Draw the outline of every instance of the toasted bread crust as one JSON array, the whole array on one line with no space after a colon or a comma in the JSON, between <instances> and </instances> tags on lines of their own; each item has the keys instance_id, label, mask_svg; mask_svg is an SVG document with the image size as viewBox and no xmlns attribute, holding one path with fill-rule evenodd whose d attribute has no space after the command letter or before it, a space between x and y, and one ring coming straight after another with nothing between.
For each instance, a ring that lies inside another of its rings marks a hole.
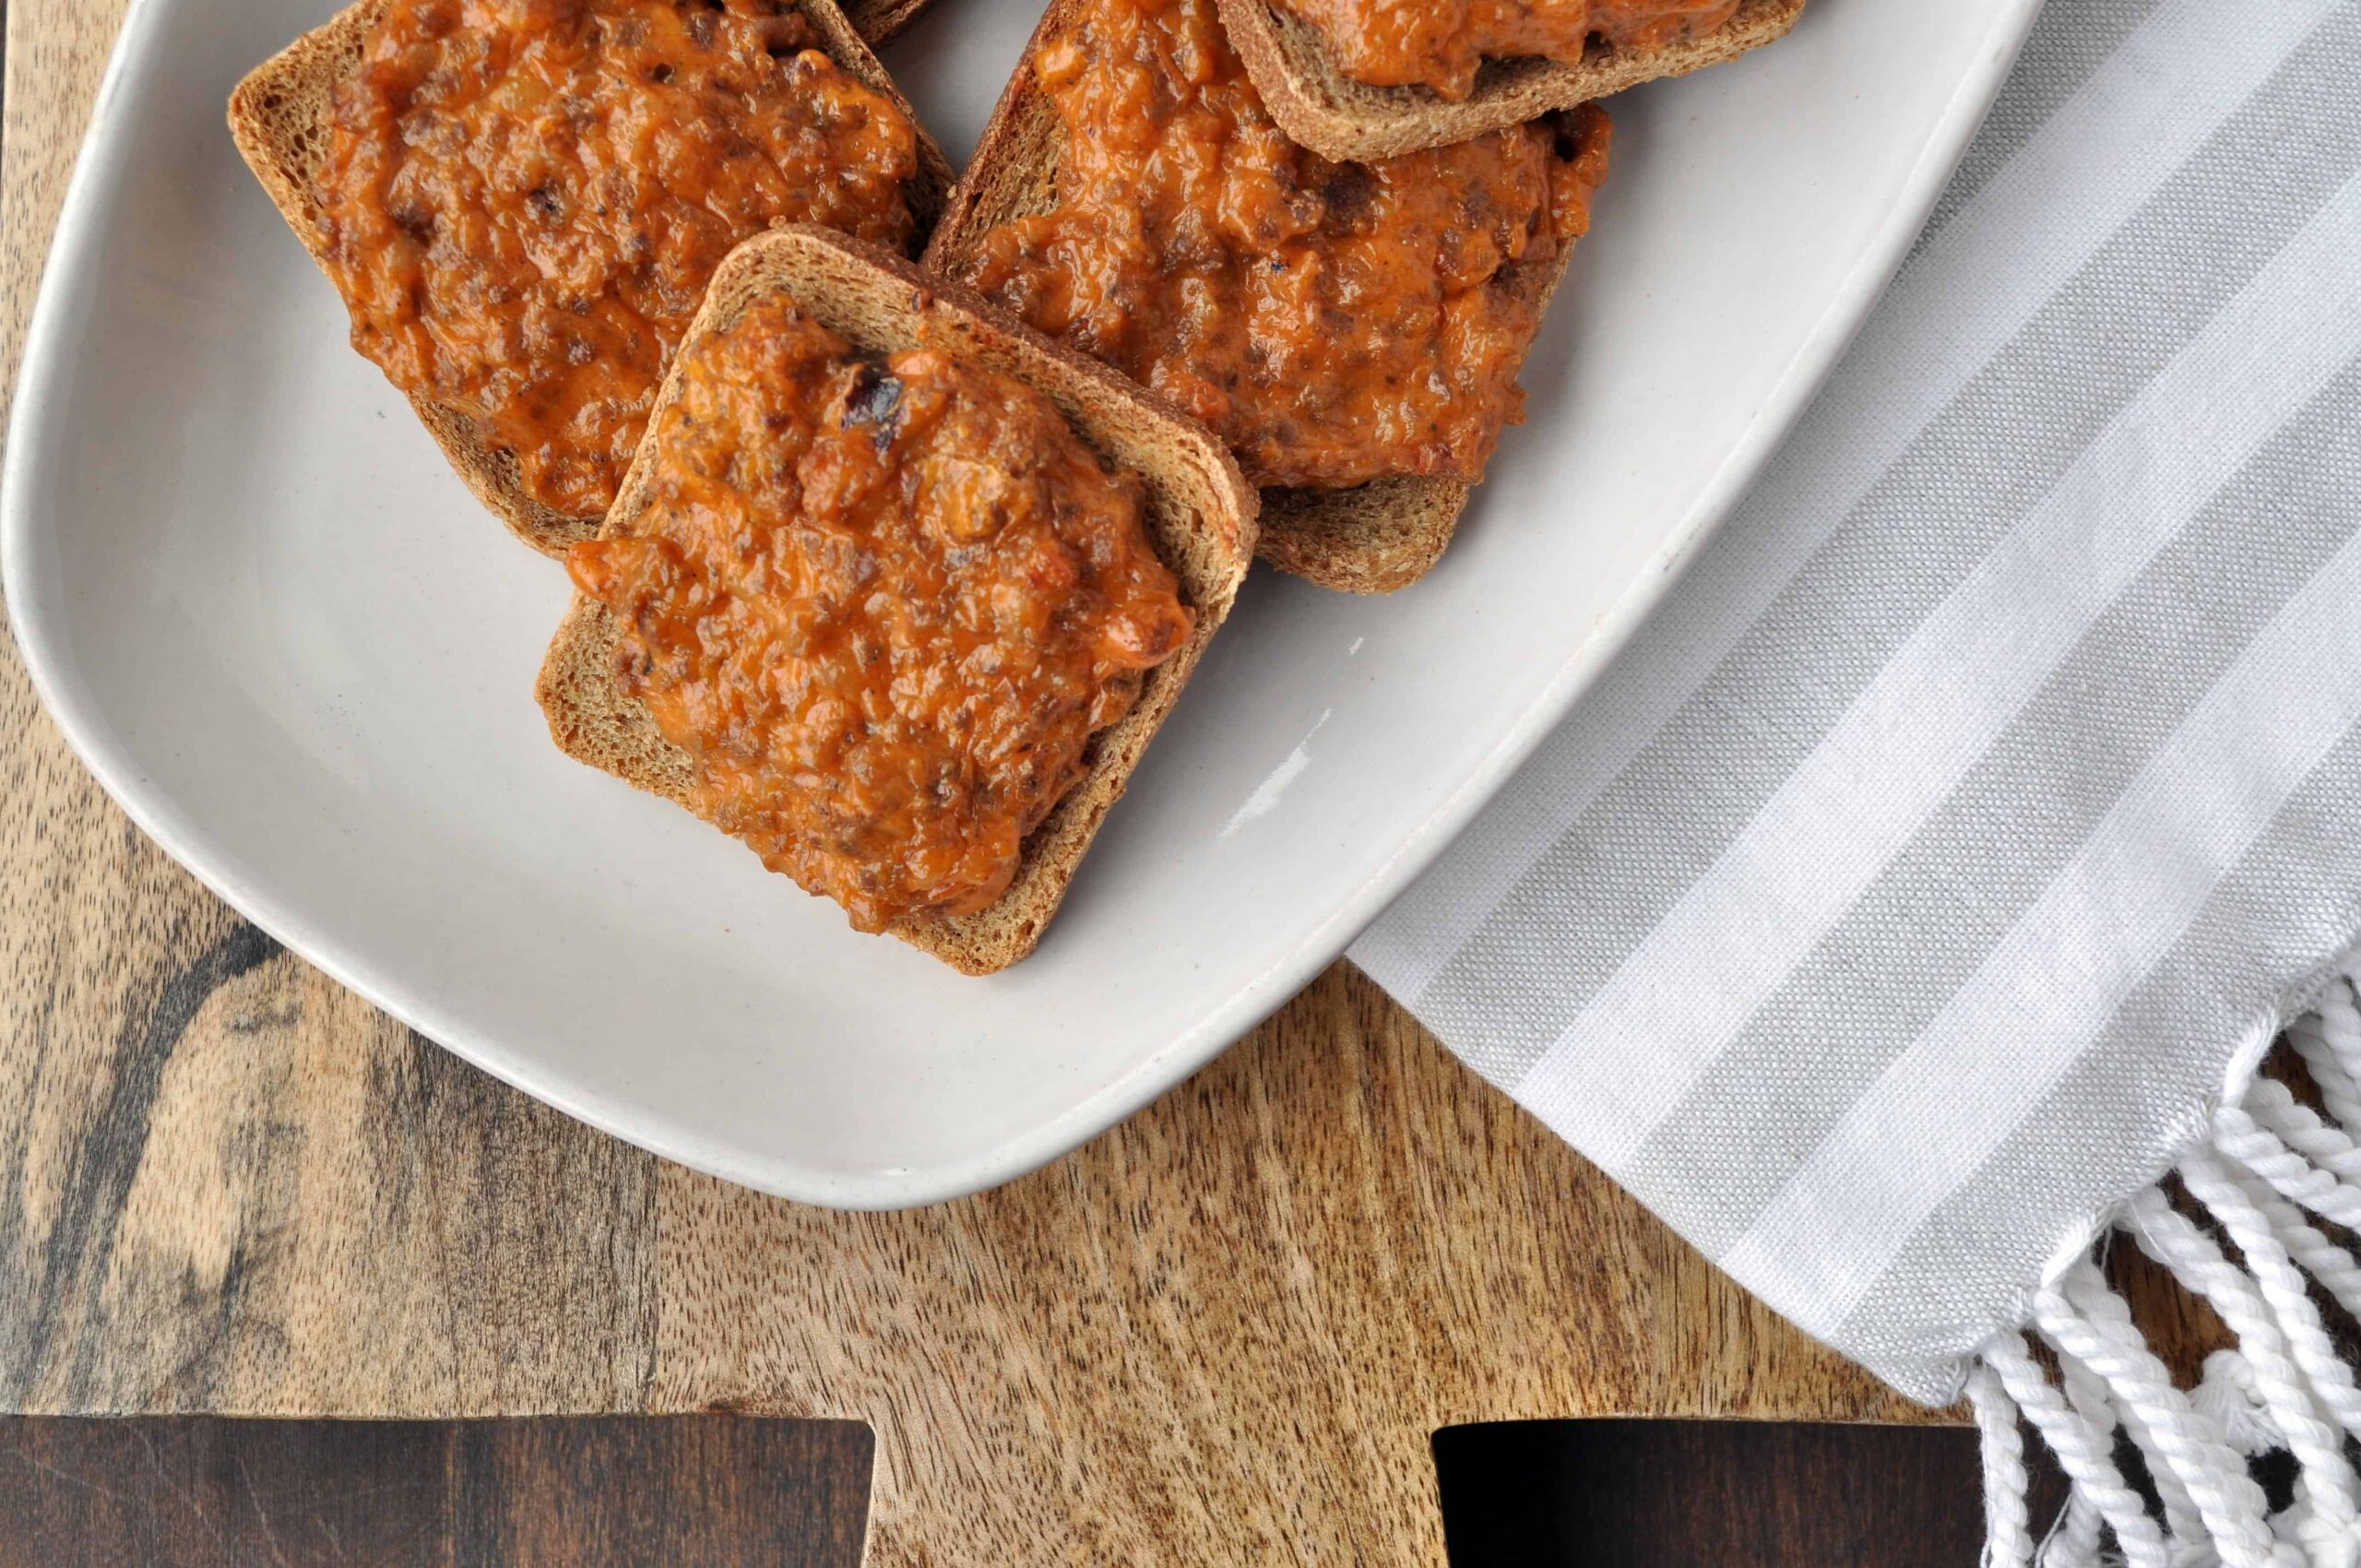
<instances>
[{"instance_id":1,"label":"toasted bread crust","mask_svg":"<svg viewBox=\"0 0 2361 1568\"><path fill-rule=\"evenodd\" d=\"M858 33L872 49L880 47L896 36L931 6L933 0L843 0L840 7Z\"/></svg>"},{"instance_id":2,"label":"toasted bread crust","mask_svg":"<svg viewBox=\"0 0 2361 1568\"><path fill-rule=\"evenodd\" d=\"M1580 62L1560 63L1536 58L1488 62L1467 100L1453 102L1422 87L1380 88L1349 79L1337 71L1316 30L1265 0L1216 0L1225 28L1273 118L1292 139L1331 159L1358 162L1459 142L1653 80L1719 65L1784 35L1800 16L1806 0L1745 0L1732 19L1716 32L1649 50L1612 49L1595 40Z\"/></svg>"},{"instance_id":3,"label":"toasted bread crust","mask_svg":"<svg viewBox=\"0 0 2361 1568\"><path fill-rule=\"evenodd\" d=\"M329 264L314 196L314 178L328 152L327 119L335 89L362 59L371 29L390 0L360 0L250 73L231 95L229 127L243 156L298 238L325 271ZM570 544L595 535L601 518L562 514L526 494L514 455L487 445L475 421L457 409L412 394L411 405L465 483L522 540L546 554L562 555ZM918 127L919 170L908 195L920 236L927 234L953 180L952 169L911 107L834 0L796 0L836 65L902 109ZM927 0L905 1L902 8L913 15Z\"/></svg>"},{"instance_id":4,"label":"toasted bread crust","mask_svg":"<svg viewBox=\"0 0 2361 1568\"><path fill-rule=\"evenodd\" d=\"M1011 375L1048 395L1098 453L1145 480L1150 536L1197 617L1192 636L1171 659L1149 671L1131 713L1090 740L1086 775L1026 841L1016 878L1000 900L975 915L910 919L889 928L892 933L971 975L995 973L1031 953L1052 918L1088 845L1232 604L1253 552L1258 499L1220 441L1114 372L1042 338L963 287L929 277L877 248L813 226L789 226L747 241L722 265L689 339L728 327L754 301L784 291L827 327L871 353L926 345ZM604 605L578 594L556 635L536 686L556 743L573 756L685 806L693 781L691 765L613 678L617 628ZM647 512L654 488L652 442L642 444L601 533L628 536ZM678 396L678 365L658 396L658 411Z\"/></svg>"},{"instance_id":5,"label":"toasted bread crust","mask_svg":"<svg viewBox=\"0 0 2361 1568\"><path fill-rule=\"evenodd\" d=\"M1434 566L1449 544L1471 492L1468 484L1450 479L1405 476L1339 491L1273 486L1264 489L1259 553L1270 565L1335 590L1385 594L1407 586ZM1084 0L1052 0L946 204L921 265L946 277L956 275L990 230L1008 221L1051 209L1064 146L1063 125L1052 101L1040 89L1029 64L1045 43L1057 36ZM1565 245L1548 262L1518 267L1511 285L1546 303L1564 276L1572 246Z\"/></svg>"}]
</instances>

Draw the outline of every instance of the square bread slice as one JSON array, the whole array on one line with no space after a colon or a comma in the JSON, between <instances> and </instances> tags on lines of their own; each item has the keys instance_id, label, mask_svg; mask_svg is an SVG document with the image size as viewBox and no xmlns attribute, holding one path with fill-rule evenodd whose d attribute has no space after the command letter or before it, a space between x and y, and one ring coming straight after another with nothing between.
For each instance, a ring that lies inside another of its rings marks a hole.
<instances>
[{"instance_id":1,"label":"square bread slice","mask_svg":"<svg viewBox=\"0 0 2361 1568\"><path fill-rule=\"evenodd\" d=\"M1012 376L1049 396L1100 457L1145 481L1150 536L1197 618L1193 635L1174 657L1149 671L1131 713L1090 740L1085 776L1025 842L1019 870L1008 891L991 906L969 916L914 918L889 928L892 933L971 975L991 974L1022 959L1038 945L1089 844L1228 612L1251 564L1256 530L1256 497L1221 442L1114 372L1047 340L968 290L927 276L878 248L813 227L794 225L747 241L722 265L688 340L730 327L753 302L782 292L860 350L884 354L925 346ZM556 634L536 686L555 742L571 756L686 806L693 766L615 681L616 625L604 604L578 594ZM654 486L652 441L642 445L600 533L628 537L647 513ZM658 411L678 398L678 366L658 393Z\"/></svg>"},{"instance_id":2,"label":"square bread slice","mask_svg":"<svg viewBox=\"0 0 2361 1568\"><path fill-rule=\"evenodd\" d=\"M250 73L234 90L229 104L229 127L241 152L303 245L325 267L328 265L314 195L314 176L328 154L327 117L336 88L360 64L372 29L390 0L360 0ZM524 493L514 455L485 445L471 416L422 396L411 395L411 406L472 493L519 538L543 553L560 556L572 542L593 536L601 519L557 512ZM837 65L903 109L919 127L919 171L908 193L920 237L929 232L954 177L949 164L902 94L834 0L794 0Z\"/></svg>"},{"instance_id":3,"label":"square bread slice","mask_svg":"<svg viewBox=\"0 0 2361 1568\"><path fill-rule=\"evenodd\" d=\"M1270 486L1263 490L1259 555L1275 568L1338 591L1389 593L1418 580L1442 558L1469 498L1470 486L1455 480L1412 476L1374 481L1344 491ZM955 275L990 230L1001 224L1053 208L1065 137L1062 122L1050 97L1041 89L1030 63L1086 0L1052 0L950 197L924 256L924 266L946 276ZM1572 247L1568 245L1548 263L1519 266L1510 285L1546 304L1562 279Z\"/></svg>"},{"instance_id":4,"label":"square bread slice","mask_svg":"<svg viewBox=\"0 0 2361 1568\"><path fill-rule=\"evenodd\" d=\"M1560 63L1536 57L1487 62L1469 98L1453 102L1422 87L1377 88L1340 75L1314 28L1266 0L1216 0L1225 28L1274 120L1293 140L1335 160L1361 161L1460 142L1648 81L1722 64L1788 32L1801 13L1806 0L1744 0L1731 20L1714 33L1652 49L1617 49L1595 38L1580 61Z\"/></svg>"}]
</instances>

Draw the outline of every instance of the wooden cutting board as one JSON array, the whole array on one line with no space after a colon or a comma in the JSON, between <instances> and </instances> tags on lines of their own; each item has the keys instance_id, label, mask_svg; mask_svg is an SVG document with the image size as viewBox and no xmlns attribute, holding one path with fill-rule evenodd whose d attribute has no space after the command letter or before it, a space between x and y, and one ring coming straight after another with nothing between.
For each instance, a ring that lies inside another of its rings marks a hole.
<instances>
[{"instance_id":1,"label":"wooden cutting board","mask_svg":"<svg viewBox=\"0 0 2361 1568\"><path fill-rule=\"evenodd\" d=\"M156 851L95 789L38 709L12 645L0 640L0 1408L24 1412L184 1412L374 1417L712 1409L864 1419L878 1433L871 1563L1442 1563L1429 1437L1453 1422L1600 1414L1928 1420L1760 1309L1341 964L1198 1080L1079 1154L997 1193L912 1215L844 1215L795 1206L706 1180L576 1125L466 1067L277 948ZM10 384L39 265L124 0L16 0L7 6L0 344Z\"/></svg>"}]
</instances>

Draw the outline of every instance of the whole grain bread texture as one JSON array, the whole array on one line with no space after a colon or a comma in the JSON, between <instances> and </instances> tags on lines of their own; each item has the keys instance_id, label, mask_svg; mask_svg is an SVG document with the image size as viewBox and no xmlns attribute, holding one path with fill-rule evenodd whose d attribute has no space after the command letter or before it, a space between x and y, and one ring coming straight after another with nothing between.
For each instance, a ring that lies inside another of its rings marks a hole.
<instances>
[{"instance_id":1,"label":"whole grain bread texture","mask_svg":"<svg viewBox=\"0 0 2361 1568\"><path fill-rule=\"evenodd\" d=\"M932 4L932 0L843 0L840 8L864 42L873 49L882 46L900 33Z\"/></svg>"},{"instance_id":2,"label":"whole grain bread texture","mask_svg":"<svg viewBox=\"0 0 2361 1568\"><path fill-rule=\"evenodd\" d=\"M1225 28L1274 120L1293 140L1335 160L1360 161L1461 142L1652 80L1720 65L1787 33L1802 12L1806 0L1744 0L1731 20L1714 33L1652 49L1612 48L1595 37L1580 61L1557 62L1536 57L1489 61L1478 74L1474 90L1465 101L1450 101L1424 87L1382 88L1358 82L1340 74L1314 28L1266 0L1216 0Z\"/></svg>"},{"instance_id":3,"label":"whole grain bread texture","mask_svg":"<svg viewBox=\"0 0 2361 1568\"><path fill-rule=\"evenodd\" d=\"M360 0L250 73L235 89L229 102L229 125L236 146L301 243L325 270L328 261L314 192L315 177L329 151L328 120L335 89L360 65L374 26L391 0ZM561 555L571 543L595 535L601 518L560 513L526 493L514 455L485 444L474 419L459 410L413 393L411 406L472 493L520 539L545 554ZM825 50L845 71L897 104L918 128L919 170L908 194L921 238L929 232L954 178L945 156L835 0L792 0L807 16Z\"/></svg>"},{"instance_id":4,"label":"whole grain bread texture","mask_svg":"<svg viewBox=\"0 0 2361 1568\"><path fill-rule=\"evenodd\" d=\"M1395 592L1428 573L1443 555L1470 496L1467 483L1444 478L1406 476L1340 490L1272 486L1263 489L1259 554L1274 567L1331 589L1365 594ZM1086 0L1052 0L948 200L922 263L945 277L957 275L990 229L1052 208L1065 140L1062 120L1031 68L1034 58ZM1573 246L1565 245L1548 262L1517 266L1507 285L1545 305L1562 279Z\"/></svg>"},{"instance_id":5,"label":"whole grain bread texture","mask_svg":"<svg viewBox=\"0 0 2361 1568\"><path fill-rule=\"evenodd\" d=\"M878 248L813 226L789 226L747 241L721 267L688 340L730 328L753 303L782 292L861 351L881 354L925 346L1011 376L1050 397L1101 457L1144 480L1149 536L1197 619L1192 637L1174 656L1148 672L1133 710L1088 742L1085 775L1025 841L1017 875L1001 899L974 915L913 917L889 932L971 976L1000 971L1032 953L1057 910L1082 857L1228 612L1253 556L1258 499L1220 440L1109 369L1050 341L965 288L930 277ZM694 775L689 756L671 745L614 677L618 629L605 605L578 593L556 634L536 686L554 740L564 752L636 786L687 806ZM654 492L654 419L600 535L626 537L643 523ZM678 397L678 363L658 396L657 414Z\"/></svg>"}]
</instances>

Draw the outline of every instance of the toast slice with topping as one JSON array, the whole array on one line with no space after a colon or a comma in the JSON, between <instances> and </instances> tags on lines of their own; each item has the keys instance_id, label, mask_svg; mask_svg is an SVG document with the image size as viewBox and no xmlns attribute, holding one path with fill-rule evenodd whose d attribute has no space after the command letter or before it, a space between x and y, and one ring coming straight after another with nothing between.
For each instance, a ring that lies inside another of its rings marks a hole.
<instances>
[{"instance_id":1,"label":"toast slice with topping","mask_svg":"<svg viewBox=\"0 0 2361 1568\"><path fill-rule=\"evenodd\" d=\"M330 259L315 191L316 178L330 154L329 119L337 87L362 65L375 24L391 0L360 0L253 71L237 87L229 101L229 125L240 151L306 250L327 270ZM487 441L479 422L464 410L414 393L411 406L470 490L519 538L546 554L562 554L572 542L596 533L600 517L559 511L528 493L516 455ZM918 172L905 189L921 239L929 232L954 178L950 166L891 78L834 0L793 0L825 52L844 72L895 104L917 126Z\"/></svg>"},{"instance_id":2,"label":"toast slice with topping","mask_svg":"<svg viewBox=\"0 0 2361 1568\"><path fill-rule=\"evenodd\" d=\"M1173 576L1194 624L1179 648L1146 671L1130 711L1091 737L1082 755L1083 775L1023 841L1015 877L996 901L972 914L906 917L884 929L968 974L988 974L1014 964L1035 949L1091 841L1228 611L1252 559L1256 529L1256 495L1219 441L1116 373L1046 340L964 288L931 278L881 250L820 229L797 225L748 240L725 262L659 395L649 432L599 536L603 540L632 537L651 517L658 499L665 412L682 398L682 369L699 344L731 328L759 303L784 296L863 355L926 348L1010 377L1047 396L1100 459L1142 480L1148 541ZM696 779L691 757L672 744L618 677L619 626L605 602L579 593L557 632L536 686L555 742L569 754L653 793L690 805Z\"/></svg>"},{"instance_id":3,"label":"toast slice with topping","mask_svg":"<svg viewBox=\"0 0 2361 1568\"><path fill-rule=\"evenodd\" d=\"M1423 87L1379 87L1350 79L1338 70L1316 29L1267 0L1217 0L1227 30L1274 120L1297 142L1335 160L1360 161L1463 141L1650 81L1720 65L1786 34L1799 18L1806 0L1744 0L1730 20L1713 32L1653 48L1613 48L1595 37L1579 61L1560 62L1536 57L1486 62L1468 98L1452 101Z\"/></svg>"},{"instance_id":4,"label":"toast slice with topping","mask_svg":"<svg viewBox=\"0 0 2361 1568\"><path fill-rule=\"evenodd\" d=\"M1470 495L1471 485L1453 478L1406 475L1338 489L1267 486L1263 489L1259 554L1276 568L1335 590L1361 593L1391 593L1417 580L1436 564L1446 550ZM927 268L946 277L963 276L990 231L1012 221L1055 208L1067 135L1059 108L1034 68L1043 51L1065 36L1090 0L1052 0L945 206L923 260ZM1566 243L1544 262L1518 262L1489 285L1512 291L1539 314L1562 280L1573 246Z\"/></svg>"}]
</instances>

